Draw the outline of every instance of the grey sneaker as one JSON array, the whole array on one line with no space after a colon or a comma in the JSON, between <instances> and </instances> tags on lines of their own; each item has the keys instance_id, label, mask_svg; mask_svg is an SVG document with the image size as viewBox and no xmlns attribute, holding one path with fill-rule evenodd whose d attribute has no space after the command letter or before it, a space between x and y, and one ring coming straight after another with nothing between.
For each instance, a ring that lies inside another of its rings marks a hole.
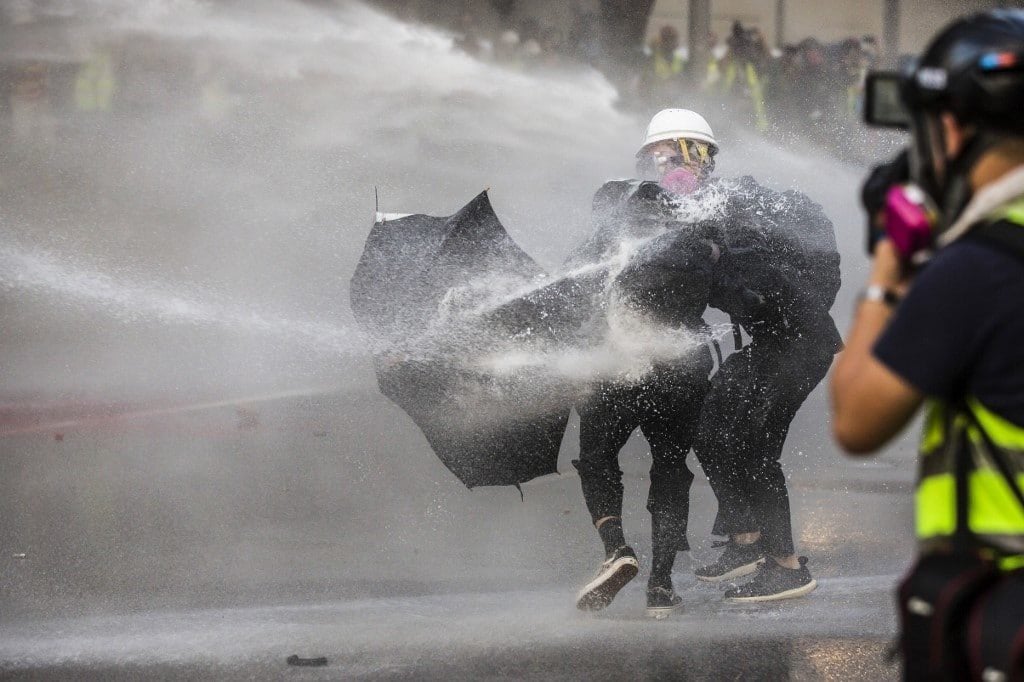
<instances>
[{"instance_id":1,"label":"grey sneaker","mask_svg":"<svg viewBox=\"0 0 1024 682\"><path fill-rule=\"evenodd\" d=\"M757 575L749 582L741 586L726 591L724 597L727 602L758 602L780 600L803 596L814 590L817 585L806 566L808 559L802 555L799 559L800 569L790 569L783 567L773 560L769 559L759 567Z\"/></svg>"},{"instance_id":2,"label":"grey sneaker","mask_svg":"<svg viewBox=\"0 0 1024 682\"><path fill-rule=\"evenodd\" d=\"M577 597L576 605L579 610L595 611L604 609L611 603L617 593L631 580L637 575L639 566L637 558L633 550L627 546L622 546L602 563L597 576L580 591Z\"/></svg>"},{"instance_id":3,"label":"grey sneaker","mask_svg":"<svg viewBox=\"0 0 1024 682\"><path fill-rule=\"evenodd\" d=\"M725 550L714 563L700 568L695 571L696 579L707 582L720 582L737 578L754 573L757 569L758 564L763 562L765 557L760 541L748 544L739 544L731 540L725 543Z\"/></svg>"},{"instance_id":4,"label":"grey sneaker","mask_svg":"<svg viewBox=\"0 0 1024 682\"><path fill-rule=\"evenodd\" d=\"M681 606L682 599L672 588L656 587L649 587L647 591L647 603L646 616L656 619L665 619Z\"/></svg>"}]
</instances>

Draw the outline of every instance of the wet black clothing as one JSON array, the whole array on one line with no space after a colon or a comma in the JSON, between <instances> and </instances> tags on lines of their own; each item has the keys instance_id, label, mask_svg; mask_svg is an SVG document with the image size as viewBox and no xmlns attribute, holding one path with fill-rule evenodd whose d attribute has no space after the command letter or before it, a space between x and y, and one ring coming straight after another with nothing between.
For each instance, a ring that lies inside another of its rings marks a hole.
<instances>
[{"instance_id":1,"label":"wet black clothing","mask_svg":"<svg viewBox=\"0 0 1024 682\"><path fill-rule=\"evenodd\" d=\"M831 224L818 206L797 192L778 193L759 186L751 178L722 182L730 194L722 222L723 254L716 266L710 304L726 312L753 338L748 346L728 357L712 380L699 423L694 449L720 504L714 532L723 535L760 531L765 551L775 557L794 553L788 494L779 461L791 421L808 395L826 374L835 353L841 348L841 338L829 311L839 287L839 258Z\"/></svg>"},{"instance_id":2,"label":"wet black clothing","mask_svg":"<svg viewBox=\"0 0 1024 682\"><path fill-rule=\"evenodd\" d=\"M621 516L623 491L618 455L634 430L640 427L650 446L653 460L647 506L652 516L652 538L656 570L666 581L676 552L688 549L686 533L690 487L693 477L685 462L690 449L713 364L708 346L701 346L674 361L657 364L642 377L599 381L576 406L581 419L580 458L573 462L579 472L585 500L594 522L606 516ZM661 325L698 331L706 327L702 318L708 300L713 275L711 246L701 233L673 218L669 199L655 183L631 181L609 182L595 194L594 209L595 235L570 256L570 265L603 262L612 285L597 295L602 306L612 297ZM617 258L623 243L645 240L623 266Z\"/></svg>"},{"instance_id":3,"label":"wet black clothing","mask_svg":"<svg viewBox=\"0 0 1024 682\"><path fill-rule=\"evenodd\" d=\"M832 225L820 207L804 195L795 191L777 192L758 185L749 175L735 180L719 181L718 187L729 195L719 224L722 255L715 267L710 305L727 313L753 337L775 337L781 340L811 337L837 352L842 346L841 336L829 312L840 286L839 256Z\"/></svg>"},{"instance_id":4,"label":"wet black clothing","mask_svg":"<svg viewBox=\"0 0 1024 682\"><path fill-rule=\"evenodd\" d=\"M826 374L833 358L832 351L811 340L781 343L756 337L752 343L728 357L713 378L703 408L694 449L719 503L713 534L730 535L761 530L762 547L772 556L787 556L794 553L788 493L780 459L791 422L805 399Z\"/></svg>"},{"instance_id":5,"label":"wet black clothing","mask_svg":"<svg viewBox=\"0 0 1024 682\"><path fill-rule=\"evenodd\" d=\"M674 229L650 240L635 254L614 280L613 289L632 305L643 311L655 322L669 327L702 330L706 328L703 313L707 305L713 278L712 245L708 242L696 239L686 231Z\"/></svg>"},{"instance_id":6,"label":"wet black clothing","mask_svg":"<svg viewBox=\"0 0 1024 682\"><path fill-rule=\"evenodd\" d=\"M573 462L579 472L585 500L594 522L605 516L621 516L623 495L622 472L618 462L619 452L636 428L640 428L651 448L652 460L647 508L652 516L654 544L684 551L688 549L686 534L690 487L693 477L685 461L692 444L701 407L708 385L707 377L712 367L710 354L704 348L696 352L698 357L673 364L657 366L641 383L603 382L596 385L591 395L576 406L580 416L580 459Z\"/></svg>"},{"instance_id":7,"label":"wet black clothing","mask_svg":"<svg viewBox=\"0 0 1024 682\"><path fill-rule=\"evenodd\" d=\"M708 222L698 225L682 224L674 212L675 198L655 182L634 180L617 180L605 183L594 196L592 207L594 234L585 242L572 252L567 260L569 266L601 262L613 255L624 240L652 238L669 231L680 233L684 231L694 245L713 236L713 228Z\"/></svg>"}]
</instances>

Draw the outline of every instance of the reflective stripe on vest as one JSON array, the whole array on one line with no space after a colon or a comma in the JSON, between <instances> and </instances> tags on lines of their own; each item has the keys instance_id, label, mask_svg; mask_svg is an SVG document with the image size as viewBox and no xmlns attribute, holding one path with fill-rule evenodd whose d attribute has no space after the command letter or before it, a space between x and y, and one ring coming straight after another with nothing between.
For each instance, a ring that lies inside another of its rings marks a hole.
<instances>
[{"instance_id":1,"label":"reflective stripe on vest","mask_svg":"<svg viewBox=\"0 0 1024 682\"><path fill-rule=\"evenodd\" d=\"M921 446L920 474L916 495L916 529L918 538L925 547L936 541L951 538L956 526L956 503L954 459L962 435L966 429L972 463L968 478L968 527L988 545L998 549L1005 558L1004 567L1024 565L1024 509L996 465L978 428L966 414L950 414L949 407L938 401L930 401ZM1009 422L986 408L974 399L969 399L968 406L978 423L1001 453L1019 487L1024 491L1024 429Z\"/></svg>"},{"instance_id":2,"label":"reflective stripe on vest","mask_svg":"<svg viewBox=\"0 0 1024 682\"><path fill-rule=\"evenodd\" d=\"M1024 197L1020 197L998 209L989 216L989 220L1006 220L1024 226Z\"/></svg>"},{"instance_id":3,"label":"reflective stripe on vest","mask_svg":"<svg viewBox=\"0 0 1024 682\"><path fill-rule=\"evenodd\" d=\"M682 72L683 66L683 62L682 57L678 54L673 54L671 61L666 58L661 48L654 50L654 69L657 76L663 79L667 79Z\"/></svg>"},{"instance_id":4,"label":"reflective stripe on vest","mask_svg":"<svg viewBox=\"0 0 1024 682\"><path fill-rule=\"evenodd\" d=\"M75 84L75 93L76 105L80 111L107 111L111 108L111 104L116 87L112 60L108 53L97 53L80 67Z\"/></svg>"},{"instance_id":5,"label":"reflective stripe on vest","mask_svg":"<svg viewBox=\"0 0 1024 682\"><path fill-rule=\"evenodd\" d=\"M746 75L755 114L755 122L759 131L764 132L768 129L768 124L766 112L762 85L757 73L755 66L751 62L747 62L746 67Z\"/></svg>"}]
</instances>

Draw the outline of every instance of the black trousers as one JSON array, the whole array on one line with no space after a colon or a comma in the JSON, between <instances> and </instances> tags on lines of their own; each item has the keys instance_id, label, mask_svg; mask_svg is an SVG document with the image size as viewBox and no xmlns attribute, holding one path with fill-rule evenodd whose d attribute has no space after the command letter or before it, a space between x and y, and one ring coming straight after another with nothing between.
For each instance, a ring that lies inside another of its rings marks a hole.
<instances>
[{"instance_id":1,"label":"black trousers","mask_svg":"<svg viewBox=\"0 0 1024 682\"><path fill-rule=\"evenodd\" d=\"M580 459L572 461L579 472L584 498L593 520L621 515L623 498L622 472L618 460L618 453L638 426L650 444L652 462L647 508L652 516L652 538L655 548L674 548L677 552L689 549L686 535L689 504L689 490L694 476L685 463L692 444L703 400L709 385L707 378L712 366L710 352L705 348L689 361L658 366L640 383L632 384L605 382L598 385L590 397L576 408L581 418Z\"/></svg>"},{"instance_id":2,"label":"black trousers","mask_svg":"<svg viewBox=\"0 0 1024 682\"><path fill-rule=\"evenodd\" d=\"M755 339L752 344L728 357L711 381L711 388L705 400L694 444L694 451L718 500L719 508L713 533L724 535L760 531L766 553L773 556L787 556L794 553L789 498L784 474L779 461L791 422L805 399L826 374L833 358L832 348L815 339L762 342Z\"/></svg>"}]
</instances>

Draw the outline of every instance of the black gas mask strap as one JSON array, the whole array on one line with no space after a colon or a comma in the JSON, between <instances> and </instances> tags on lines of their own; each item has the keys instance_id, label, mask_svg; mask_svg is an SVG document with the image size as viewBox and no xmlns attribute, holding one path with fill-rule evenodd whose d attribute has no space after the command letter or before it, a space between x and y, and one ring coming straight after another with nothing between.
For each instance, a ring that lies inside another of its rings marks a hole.
<instances>
[{"instance_id":1,"label":"black gas mask strap","mask_svg":"<svg viewBox=\"0 0 1024 682\"><path fill-rule=\"evenodd\" d=\"M939 122L932 114L925 112L918 112L913 117L911 143L909 147L908 164L910 179L936 201L944 192L944 187L937 176L936 167L941 160L948 169L948 161L944 155L944 138ZM939 154L943 155L941 159L935 157Z\"/></svg>"},{"instance_id":2,"label":"black gas mask strap","mask_svg":"<svg viewBox=\"0 0 1024 682\"><path fill-rule=\"evenodd\" d=\"M997 137L988 132L977 132L969 138L960 153L952 159L947 159L946 176L942 185L942 192L940 205L942 228L947 228L953 224L972 198L973 191L970 180L970 172L980 158L998 142Z\"/></svg>"}]
</instances>

